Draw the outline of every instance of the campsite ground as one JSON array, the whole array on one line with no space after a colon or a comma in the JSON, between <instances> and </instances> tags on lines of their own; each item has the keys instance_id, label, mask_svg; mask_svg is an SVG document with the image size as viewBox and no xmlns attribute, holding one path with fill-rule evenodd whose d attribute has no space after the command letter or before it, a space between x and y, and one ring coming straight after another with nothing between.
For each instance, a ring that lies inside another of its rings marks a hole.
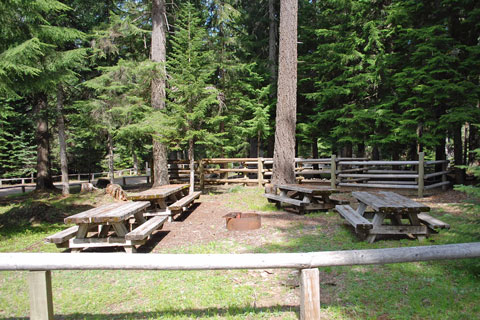
<instances>
[{"instance_id":1,"label":"campsite ground","mask_svg":"<svg viewBox=\"0 0 480 320\"><path fill-rule=\"evenodd\" d=\"M299 296L297 271L289 270L262 270L202 271L61 271L53 273L54 313L61 319L130 319L134 318L161 319L296 319L298 315ZM263 189L253 187L223 186L208 190L191 210L156 233L148 243L138 251L145 253L195 253L300 252L414 246L479 241L480 227L478 216L461 206L464 195L455 191L441 192L418 200L432 207L432 215L450 224L451 229L432 236L422 243L407 238L383 240L370 244L360 240L335 212L318 212L302 216L285 211L279 211L262 197ZM322 313L325 319L462 319L480 318L480 306L476 303L480 297L480 261L476 259L465 260L412 263L378 266L333 267L320 269ZM37 197L30 194L4 198L0 202L0 252L60 252L54 245L42 243L43 238L64 228L63 217L111 201L110 197L99 191L87 194L74 194L66 199L56 195ZM28 318L28 288L26 284L26 272L0 272L0 318ZM262 228L244 232L226 230L224 216L228 211L257 211L262 213ZM338 197L351 200L347 193Z\"/></svg>"}]
</instances>

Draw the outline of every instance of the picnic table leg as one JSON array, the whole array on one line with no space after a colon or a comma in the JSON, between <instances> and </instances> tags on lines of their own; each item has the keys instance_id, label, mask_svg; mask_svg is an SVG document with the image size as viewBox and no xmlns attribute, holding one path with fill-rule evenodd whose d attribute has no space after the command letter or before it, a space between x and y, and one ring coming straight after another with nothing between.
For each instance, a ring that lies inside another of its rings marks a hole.
<instances>
[{"instance_id":1,"label":"picnic table leg","mask_svg":"<svg viewBox=\"0 0 480 320\"><path fill-rule=\"evenodd\" d=\"M421 226L420 220L418 218L417 213L409 213L408 216L412 226ZM422 241L426 239L426 235L416 235L417 239L420 241Z\"/></svg>"},{"instance_id":2,"label":"picnic table leg","mask_svg":"<svg viewBox=\"0 0 480 320\"><path fill-rule=\"evenodd\" d=\"M120 237L124 238L125 236L128 232L128 230L123 223L114 223L113 226L118 237ZM136 251L136 249L134 245L126 245L125 244L124 249L126 252L127 253L135 253Z\"/></svg>"},{"instance_id":3,"label":"picnic table leg","mask_svg":"<svg viewBox=\"0 0 480 320\"><path fill-rule=\"evenodd\" d=\"M359 204L356 212L360 215L363 216L366 210L367 206L367 205L361 202Z\"/></svg>"},{"instance_id":4,"label":"picnic table leg","mask_svg":"<svg viewBox=\"0 0 480 320\"><path fill-rule=\"evenodd\" d=\"M100 229L99 232L99 238L103 238L107 237L109 230L110 232L111 226L112 225L100 225L99 228Z\"/></svg>"},{"instance_id":5,"label":"picnic table leg","mask_svg":"<svg viewBox=\"0 0 480 320\"><path fill-rule=\"evenodd\" d=\"M144 211L138 212L134 214L135 220L135 222L139 225L140 225L146 222L146 218L145 220L144 215L145 209Z\"/></svg>"},{"instance_id":6,"label":"picnic table leg","mask_svg":"<svg viewBox=\"0 0 480 320\"><path fill-rule=\"evenodd\" d=\"M90 224L79 224L79 227L76 235L74 239L84 239L87 235L90 226L88 225ZM71 248L71 252L73 253L77 253L82 251L82 248ZM72 238L70 241L73 240Z\"/></svg>"},{"instance_id":7,"label":"picnic table leg","mask_svg":"<svg viewBox=\"0 0 480 320\"><path fill-rule=\"evenodd\" d=\"M380 227L383 223L385 216L385 214L383 213L377 212L374 217L372 222L373 226L374 227L370 230L374 230L377 228L375 227ZM373 243L375 241L376 237L376 235L374 234L369 234L367 238L367 242L369 243Z\"/></svg>"}]
</instances>

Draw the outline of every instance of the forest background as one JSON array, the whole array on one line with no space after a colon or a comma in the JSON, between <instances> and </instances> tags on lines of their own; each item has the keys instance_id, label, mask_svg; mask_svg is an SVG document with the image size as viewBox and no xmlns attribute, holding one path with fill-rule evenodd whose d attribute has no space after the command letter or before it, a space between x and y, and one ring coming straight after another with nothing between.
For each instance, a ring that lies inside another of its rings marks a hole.
<instances>
[{"instance_id":1,"label":"forest background","mask_svg":"<svg viewBox=\"0 0 480 320\"><path fill-rule=\"evenodd\" d=\"M196 157L269 157L273 155L277 79L279 0L248 1L234 0L171 1L166 3L167 37L166 64L151 61L152 1L76 0L61 1L49 0L35 1L8 0L0 2L0 177L25 176L37 171L37 157L48 158L48 170L54 174L60 172L59 128L64 127L69 173L99 172L109 168L141 167L152 159L152 136L168 145L170 158L186 158L189 144L193 146ZM480 2L473 0L341 0L309 1L299 0L298 29L298 79L296 152L298 156L316 158L333 154L386 160L415 159L418 151L425 151L427 159L453 159L456 166L474 164L474 150L480 148L480 105ZM166 107L162 111L151 107L151 81L160 74L166 78ZM463 183L464 171L457 170L457 183Z\"/></svg>"}]
</instances>

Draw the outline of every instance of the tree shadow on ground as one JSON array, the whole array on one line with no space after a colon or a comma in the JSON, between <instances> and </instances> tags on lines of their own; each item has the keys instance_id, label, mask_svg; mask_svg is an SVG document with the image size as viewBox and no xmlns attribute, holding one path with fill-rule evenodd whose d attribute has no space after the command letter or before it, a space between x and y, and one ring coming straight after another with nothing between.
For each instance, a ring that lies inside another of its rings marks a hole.
<instances>
[{"instance_id":1,"label":"tree shadow on ground","mask_svg":"<svg viewBox=\"0 0 480 320\"><path fill-rule=\"evenodd\" d=\"M298 306L288 305L278 305L270 307L255 307L251 306L241 307L232 307L218 308L214 307L208 308L203 308L180 309L182 310L172 309L144 312L135 312L111 314L101 314L77 313L64 315L60 314L55 314L55 319L63 319L67 320L72 319L146 319L157 319L167 317L179 317L192 319L199 318L215 318L219 317L245 315L251 318L260 317L262 313L274 313L293 312L299 315ZM2 320L17 320L30 319L27 317L11 317L7 318L0 318Z\"/></svg>"}]
</instances>

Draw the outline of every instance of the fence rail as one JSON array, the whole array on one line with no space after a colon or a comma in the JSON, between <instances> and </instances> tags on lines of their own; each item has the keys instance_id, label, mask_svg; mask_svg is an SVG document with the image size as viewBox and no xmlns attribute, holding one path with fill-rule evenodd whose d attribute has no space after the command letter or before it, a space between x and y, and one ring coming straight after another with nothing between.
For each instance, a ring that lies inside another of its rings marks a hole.
<instances>
[{"instance_id":1,"label":"fence rail","mask_svg":"<svg viewBox=\"0 0 480 320\"><path fill-rule=\"evenodd\" d=\"M355 187L417 190L419 197L423 197L424 191L440 187L445 189L448 184L447 177L449 160L425 161L423 152L421 152L418 161L372 161L367 158L337 158L334 154L331 158L311 159L296 158L295 163L295 174L298 182L305 183L330 183L332 188L345 187ZM272 174L273 159L269 158L216 158L212 159L202 159L195 162L195 175L201 189L207 184L257 184L261 186L269 182ZM169 173L172 182L179 183L189 182L189 166L188 161L182 160L169 161ZM441 165L441 171L435 171L437 165Z\"/></svg>"},{"instance_id":2,"label":"fence rail","mask_svg":"<svg viewBox=\"0 0 480 320\"><path fill-rule=\"evenodd\" d=\"M72 255L59 253L0 253L0 270L9 271L31 271L28 278L30 289L30 313L32 319L53 319L53 305L51 279L51 270L219 270L276 268L300 270L300 319L320 319L320 283L318 267L382 264L453 259L476 258L480 257L480 242L470 243L429 246L379 249L298 253L242 254L137 254L134 259L126 259L125 253L85 253Z\"/></svg>"}]
</instances>

